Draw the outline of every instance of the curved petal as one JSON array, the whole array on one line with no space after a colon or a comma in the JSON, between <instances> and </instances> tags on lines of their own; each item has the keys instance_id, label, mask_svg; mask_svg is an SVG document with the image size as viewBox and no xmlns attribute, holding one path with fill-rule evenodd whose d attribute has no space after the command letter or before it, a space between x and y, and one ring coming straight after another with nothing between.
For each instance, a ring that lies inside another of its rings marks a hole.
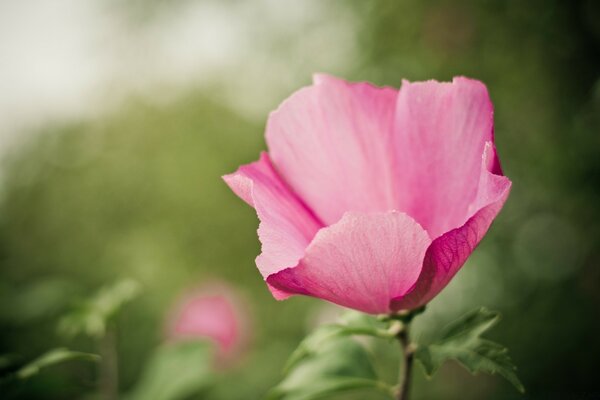
<instances>
[{"instance_id":1,"label":"curved petal","mask_svg":"<svg viewBox=\"0 0 600 400\"><path fill-rule=\"evenodd\" d=\"M340 305L370 313L386 313L390 311L390 299L405 293L413 287L419 275L425 254L431 240L423 228L406 214L394 211L386 213L363 214L359 213L346 213L338 223L320 230L307 249L305 255L296 267L286 269L269 277L267 281L276 288L291 293L304 294L324 299Z\"/></svg>"},{"instance_id":2,"label":"curved petal","mask_svg":"<svg viewBox=\"0 0 600 400\"><path fill-rule=\"evenodd\" d=\"M258 233L262 246L262 253L257 257L256 262L259 270L265 280L269 275L291 266L295 266L303 255L306 248L318 230L322 226L312 213L285 184L274 169L267 153L262 153L258 161L241 167L233 174L223 176L224 180L236 194L255 209L260 220ZM274 297L281 299L289 295L271 287Z\"/></svg>"},{"instance_id":3,"label":"curved petal","mask_svg":"<svg viewBox=\"0 0 600 400\"><path fill-rule=\"evenodd\" d=\"M399 200L397 208L412 216L435 238L452 229L462 226L468 218L468 207L475 197L480 174L481 157L486 141L493 141L493 108L485 85L478 81L460 77L447 84L433 81L411 83L404 81L399 93L395 121L397 158L395 166L398 178Z\"/></svg>"},{"instance_id":4,"label":"curved petal","mask_svg":"<svg viewBox=\"0 0 600 400\"><path fill-rule=\"evenodd\" d=\"M295 93L270 115L266 130L266 138L271 158L284 179L326 225L330 225L338 221L345 212L382 212L397 209L394 191L395 179L392 167L393 151L393 124L397 91L390 88L379 88L366 83L351 83L326 75L315 75L315 85L301 89Z\"/></svg>"},{"instance_id":5,"label":"curved petal","mask_svg":"<svg viewBox=\"0 0 600 400\"><path fill-rule=\"evenodd\" d=\"M407 295L392 299L391 306L392 310L412 309L425 304L435 297L450 281L462 266L483 237L508 197L511 185L510 180L504 176L495 174L500 169L493 143L487 142L480 168L481 174L476 198L468 208L472 215L463 226L449 231L433 241L426 254L423 268L415 286Z\"/></svg>"}]
</instances>

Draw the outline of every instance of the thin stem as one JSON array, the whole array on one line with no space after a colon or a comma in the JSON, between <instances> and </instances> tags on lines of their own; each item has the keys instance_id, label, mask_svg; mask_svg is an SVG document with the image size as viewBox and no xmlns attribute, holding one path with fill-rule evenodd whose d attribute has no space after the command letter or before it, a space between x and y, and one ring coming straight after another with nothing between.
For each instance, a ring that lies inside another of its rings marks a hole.
<instances>
[{"instance_id":1,"label":"thin stem","mask_svg":"<svg viewBox=\"0 0 600 400\"><path fill-rule=\"evenodd\" d=\"M100 346L101 361L100 370L100 386L103 399L108 400L114 400L118 399L118 358L116 346L116 333L113 326L109 326L104 336L100 340L99 346Z\"/></svg>"},{"instance_id":2,"label":"thin stem","mask_svg":"<svg viewBox=\"0 0 600 400\"><path fill-rule=\"evenodd\" d=\"M398 395L398 400L408 400L409 398L410 386L412 374L414 355L414 350L409 339L409 323L405 323L403 328L396 336L402 348L403 358L403 365L400 373Z\"/></svg>"}]
</instances>

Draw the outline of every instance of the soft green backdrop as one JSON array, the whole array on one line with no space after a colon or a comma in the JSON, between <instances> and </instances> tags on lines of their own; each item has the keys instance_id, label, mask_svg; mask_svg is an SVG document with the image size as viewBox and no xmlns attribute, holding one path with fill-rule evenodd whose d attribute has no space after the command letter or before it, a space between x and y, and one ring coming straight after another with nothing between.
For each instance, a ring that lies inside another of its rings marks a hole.
<instances>
[{"instance_id":1,"label":"soft green backdrop","mask_svg":"<svg viewBox=\"0 0 600 400\"><path fill-rule=\"evenodd\" d=\"M161 341L164 313L181 290L215 277L230 281L245 294L253 322L253 343L242 361L207 398L222 399L258 399L278 381L285 359L321 312L322 302L301 297L278 303L271 298L252 262L259 252L254 211L230 193L219 177L256 158L264 145L262 134L267 112L292 91L310 82L310 72L330 66L322 55L348 46L321 29L322 45L315 46L311 31L325 27L337 15L347 19L354 40L348 61L323 72L399 87L402 78L446 80L457 74L481 79L487 84L496 108L496 139L505 172L514 182L511 197L487 236L470 261L417 324L422 338L463 312L481 305L503 312L503 321L493 332L494 339L508 346L528 392L522 398L511 386L497 377L473 377L452 363L445 366L432 381L426 381L417 366L413 399L588 399L600 395L597 383L600 325L600 224L600 8L595 1L334 1L327 3L327 18L315 18L297 33L279 36L278 25L269 25L256 37L289 72L284 81L270 70L261 71L254 63L268 63L249 57L239 64L236 75L252 69L256 96L267 105L257 111L243 113L219 85L190 85L167 102L153 101L162 94L160 86L146 95L133 95L99 116L76 118L45 125L2 164L0 216L0 353L12 353L28 359L58 344L95 352L93 343L85 338L67 342L56 335L56 319L74 300L120 278L132 277L142 284L144 293L117 318L121 389L126 391L135 381L151 349ZM77 364L53 369L27 382L14 397L48 399L84 397L94 390L94 366ZM140 25L180 3L135 2L122 12ZM301 46L310 39L315 63ZM236 1L220 4L235 11Z\"/></svg>"}]
</instances>

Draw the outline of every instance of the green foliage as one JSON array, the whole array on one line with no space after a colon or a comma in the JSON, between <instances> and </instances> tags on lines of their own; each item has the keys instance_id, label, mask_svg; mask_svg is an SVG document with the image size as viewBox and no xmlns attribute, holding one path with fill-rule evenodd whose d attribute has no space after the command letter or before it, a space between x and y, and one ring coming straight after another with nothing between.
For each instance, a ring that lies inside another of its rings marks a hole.
<instances>
[{"instance_id":1,"label":"green foliage","mask_svg":"<svg viewBox=\"0 0 600 400\"><path fill-rule=\"evenodd\" d=\"M78 290L76 283L67 280L55 278L45 278L23 285L14 286L8 285L4 282L0 283L0 321L11 323L17 325L21 325L42 320L49 317L54 317L64 310Z\"/></svg>"},{"instance_id":2,"label":"green foliage","mask_svg":"<svg viewBox=\"0 0 600 400\"><path fill-rule=\"evenodd\" d=\"M45 353L17 370L14 376L19 379L27 379L37 374L41 369L68 361L74 360L97 361L101 360L98 355L70 350L63 348L56 348Z\"/></svg>"},{"instance_id":3,"label":"green foliage","mask_svg":"<svg viewBox=\"0 0 600 400\"><path fill-rule=\"evenodd\" d=\"M268 397L269 400L308 400L321 399L333 394L351 390L366 389L373 389L388 394L392 399L392 389L384 383L379 381L368 353L362 345L349 338L331 336L327 333L315 335L322 338L318 351L313 352L292 364L289 371L281 383L271 391ZM323 332L330 332L330 329L324 329ZM328 340L322 339L328 335Z\"/></svg>"},{"instance_id":4,"label":"green foliage","mask_svg":"<svg viewBox=\"0 0 600 400\"><path fill-rule=\"evenodd\" d=\"M376 318L366 314L350 311L341 318L341 323L325 325L316 330L304 339L290 357L285 367L286 372L293 368L304 359L318 352L323 344L333 339L355 335L359 335L388 338L394 337L395 333L387 331L384 323Z\"/></svg>"},{"instance_id":5,"label":"green foliage","mask_svg":"<svg viewBox=\"0 0 600 400\"><path fill-rule=\"evenodd\" d=\"M284 370L284 380L270 392L269 399L274 400L306 400L319 399L333 394L352 390L367 389L376 390L392 397L392 388L380 380L375 371L370 356L364 346L354 340L350 336L357 335L389 339L394 337L396 333L396 323L389 324L369 315L353 311L349 311L341 317L339 323L323 325L307 336L299 345L289 358Z\"/></svg>"},{"instance_id":6,"label":"green foliage","mask_svg":"<svg viewBox=\"0 0 600 400\"><path fill-rule=\"evenodd\" d=\"M115 284L101 288L98 292L89 299L80 304L73 310L59 320L58 332L67 337L72 337L82 333L92 337L99 338L105 335L108 322L124 305L134 299L140 292L140 285L135 281L127 279L116 282Z\"/></svg>"},{"instance_id":7,"label":"green foliage","mask_svg":"<svg viewBox=\"0 0 600 400\"><path fill-rule=\"evenodd\" d=\"M480 337L501 319L498 313L482 308L468 313L451 324L439 340L427 346L418 346L415 356L422 364L427 374L430 378L446 360L453 359L457 361L472 373L482 372L501 375L516 387L520 392L524 392L524 388L516 374L516 368L508 355L508 350L503 346L494 342Z\"/></svg>"},{"instance_id":8,"label":"green foliage","mask_svg":"<svg viewBox=\"0 0 600 400\"><path fill-rule=\"evenodd\" d=\"M211 345L204 341L185 341L176 343L165 344L157 348L147 363L140 379L131 394L126 396L126 400L143 400L147 399L162 400L171 400L184 399L205 389L213 382L213 377L211 365L213 360Z\"/></svg>"}]
</instances>

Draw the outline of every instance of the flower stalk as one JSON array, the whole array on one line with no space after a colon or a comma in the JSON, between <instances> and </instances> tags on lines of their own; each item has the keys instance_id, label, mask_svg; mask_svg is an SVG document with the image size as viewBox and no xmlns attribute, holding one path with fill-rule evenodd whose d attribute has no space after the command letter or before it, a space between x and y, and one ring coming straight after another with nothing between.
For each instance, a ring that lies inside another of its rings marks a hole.
<instances>
[{"instance_id":1,"label":"flower stalk","mask_svg":"<svg viewBox=\"0 0 600 400\"><path fill-rule=\"evenodd\" d=\"M409 334L409 325L405 323L403 328L396 336L402 348L403 360L399 379L398 396L398 400L408 400L409 398L410 388L414 357L414 346L410 343Z\"/></svg>"},{"instance_id":2,"label":"flower stalk","mask_svg":"<svg viewBox=\"0 0 600 400\"><path fill-rule=\"evenodd\" d=\"M115 326L109 325L104 335L99 341L99 350L101 356L100 375L100 386L103 397L106 400L114 400L118 399L118 388L119 384L118 379L118 357L116 343L116 335Z\"/></svg>"},{"instance_id":3,"label":"flower stalk","mask_svg":"<svg viewBox=\"0 0 600 400\"><path fill-rule=\"evenodd\" d=\"M412 376L412 372L414 361L415 345L410 340L410 325L414 317L425 311L425 306L422 307L412 310L401 311L395 314L383 316L383 318L391 321L390 330L395 331L395 337L398 341L402 350L402 363L400 371L399 382L397 388L397 400L409 400L410 387Z\"/></svg>"}]
</instances>

